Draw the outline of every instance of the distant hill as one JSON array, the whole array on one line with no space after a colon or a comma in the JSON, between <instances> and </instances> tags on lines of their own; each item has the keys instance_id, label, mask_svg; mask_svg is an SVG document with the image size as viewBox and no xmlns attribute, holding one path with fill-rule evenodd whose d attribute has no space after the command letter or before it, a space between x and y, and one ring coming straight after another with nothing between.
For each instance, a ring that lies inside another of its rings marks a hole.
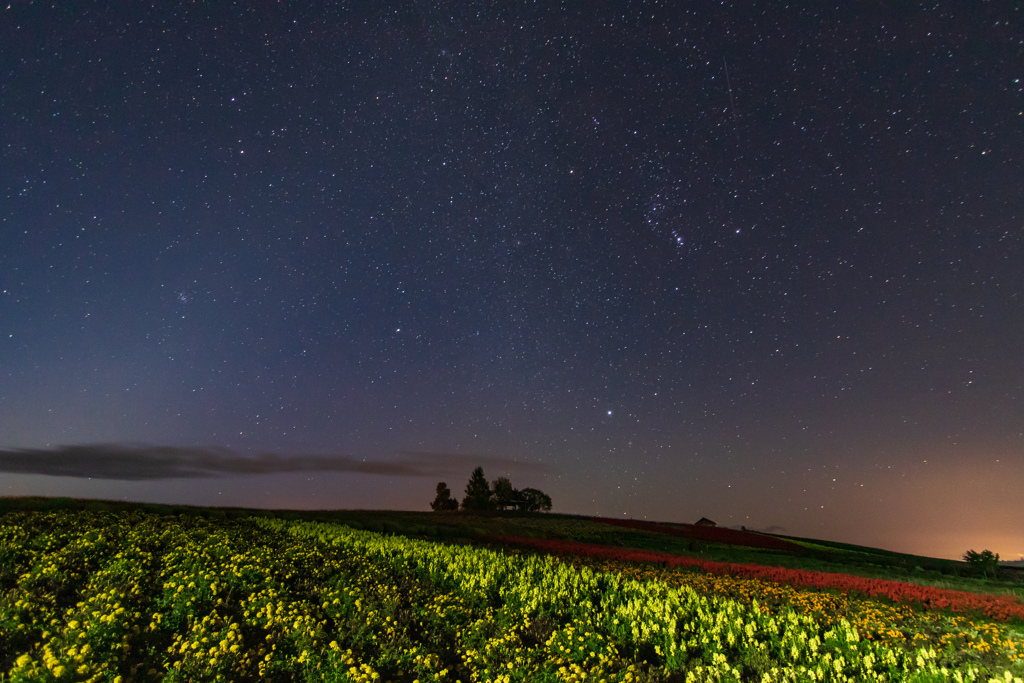
<instances>
[{"instance_id":1,"label":"distant hill","mask_svg":"<svg viewBox=\"0 0 1024 683\"><path fill-rule=\"evenodd\" d=\"M995 586L1024 597L1024 559L1001 563L999 577L980 577L963 561L926 557L820 539L803 538L706 525L603 518L552 513L498 512L483 513L368 510L266 510L235 508L211 508L118 501L60 498L0 496L0 526L4 515L16 512L70 510L96 513L138 511L155 515L193 515L215 520L233 520L253 517L329 522L383 534L407 536L451 544L503 545L502 539L517 537L602 545L618 549L658 552L716 562L758 565L909 582L957 589L993 592Z\"/></svg>"}]
</instances>

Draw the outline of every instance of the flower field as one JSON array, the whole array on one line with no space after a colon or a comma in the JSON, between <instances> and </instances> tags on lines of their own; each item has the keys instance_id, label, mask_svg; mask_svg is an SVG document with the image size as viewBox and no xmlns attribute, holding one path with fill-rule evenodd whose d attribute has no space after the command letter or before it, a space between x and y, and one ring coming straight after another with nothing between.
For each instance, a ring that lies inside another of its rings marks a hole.
<instances>
[{"instance_id":1,"label":"flower field","mask_svg":"<svg viewBox=\"0 0 1024 683\"><path fill-rule=\"evenodd\" d=\"M827 629L847 620L863 638L885 641L896 647L923 646L944 650L971 651L980 654L1001 650L1011 655L1024 652L1020 629L1002 624L973 620L966 616L946 614L929 609L915 609L909 605L896 605L869 599L863 599L850 594L799 589L791 585L729 575L683 571L667 566L643 563L641 559L634 557L632 561L614 560L585 561L577 556L576 563L639 580L656 580L675 586L687 586L702 595L727 597L748 603L757 600L762 610L780 610L788 608L799 613L813 616Z\"/></svg>"},{"instance_id":2,"label":"flower field","mask_svg":"<svg viewBox=\"0 0 1024 683\"><path fill-rule=\"evenodd\" d=\"M887 604L734 576L710 576L605 558L585 566L545 555L444 544L354 530L340 525L261 518L210 519L197 515L61 511L8 513L0 516L0 680L5 681L477 681L972 681L1021 681L1024 676L1020 627L940 613L924 619L912 606Z\"/></svg>"},{"instance_id":3,"label":"flower field","mask_svg":"<svg viewBox=\"0 0 1024 683\"><path fill-rule=\"evenodd\" d=\"M616 560L628 563L645 562L662 563L670 567L693 567L707 573L763 580L800 588L831 589L912 604L916 603L927 609L947 609L954 612L978 612L997 621L1024 620L1024 604L1012 596L980 594L963 591L918 586L914 584L880 579L870 579L843 574L800 570L752 564L725 563L680 556L654 551L646 551L548 539L513 537L496 537L491 540L507 545L532 547L557 555L574 555Z\"/></svg>"}]
</instances>

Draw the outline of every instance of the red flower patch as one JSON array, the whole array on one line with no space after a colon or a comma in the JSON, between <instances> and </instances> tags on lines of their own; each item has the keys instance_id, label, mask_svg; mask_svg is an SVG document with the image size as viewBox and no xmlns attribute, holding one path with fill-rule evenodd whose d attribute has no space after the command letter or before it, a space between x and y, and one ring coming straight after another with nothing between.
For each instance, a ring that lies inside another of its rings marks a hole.
<instances>
[{"instance_id":1,"label":"red flower patch","mask_svg":"<svg viewBox=\"0 0 1024 683\"><path fill-rule=\"evenodd\" d=\"M751 564L724 563L679 556L663 552L611 547L602 545L558 540L505 536L486 539L500 544L534 548L555 555L572 555L617 561L658 563L671 567L695 567L706 573L764 580L800 588L837 590L846 593L859 593L872 597L887 598L896 602L921 604L925 609L944 610L961 613L979 612L994 620L1005 622L1015 619L1024 619L1024 604L1013 596L984 594L922 586L897 581L865 578L843 574L800 570Z\"/></svg>"}]
</instances>

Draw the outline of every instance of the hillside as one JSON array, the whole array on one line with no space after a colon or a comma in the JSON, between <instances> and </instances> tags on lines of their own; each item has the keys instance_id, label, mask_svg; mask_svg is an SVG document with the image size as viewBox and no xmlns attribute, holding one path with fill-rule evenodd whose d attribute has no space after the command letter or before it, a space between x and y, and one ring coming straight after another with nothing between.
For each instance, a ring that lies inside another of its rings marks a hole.
<instances>
[{"instance_id":1,"label":"hillside","mask_svg":"<svg viewBox=\"0 0 1024 683\"><path fill-rule=\"evenodd\" d=\"M1024 673L1024 603L1018 597L1020 571L1005 569L994 580L967 576L964 563L934 564L947 586L928 587L891 579L892 574L918 572L917 558L872 549L688 525L541 514L483 515L381 511L282 511L200 508L77 499L0 499L0 682L75 680L172 682L230 680L307 681L490 681L508 683L603 680L609 682L861 680L1019 680ZM841 561L865 571L891 573L887 580L838 573ZM777 563L828 565L828 572L781 566Z\"/></svg>"},{"instance_id":2,"label":"hillside","mask_svg":"<svg viewBox=\"0 0 1024 683\"><path fill-rule=\"evenodd\" d=\"M142 510L157 514L196 513L213 517L269 516L285 519L341 523L355 529L447 542L494 544L491 539L509 537L543 538L670 553L682 557L738 564L746 563L800 570L844 573L859 577L903 581L925 586L1011 594L1024 599L1024 569L1005 562L997 577L979 577L966 562L919 556L825 540L801 538L695 525L593 517L563 514L431 512L372 510L274 510L180 506L130 502L31 497L0 497L0 511L81 508L96 510Z\"/></svg>"}]
</instances>

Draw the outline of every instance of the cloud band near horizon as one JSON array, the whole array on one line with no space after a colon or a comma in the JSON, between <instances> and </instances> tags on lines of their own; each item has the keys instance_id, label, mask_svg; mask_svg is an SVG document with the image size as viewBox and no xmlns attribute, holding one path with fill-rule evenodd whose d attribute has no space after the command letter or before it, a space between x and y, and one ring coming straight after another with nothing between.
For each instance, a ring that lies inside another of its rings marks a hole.
<instances>
[{"instance_id":1,"label":"cloud band near horizon","mask_svg":"<svg viewBox=\"0 0 1024 683\"><path fill-rule=\"evenodd\" d=\"M137 481L181 478L185 479L306 472L341 472L402 477L426 477L468 472L477 466L523 471L542 472L551 469L542 463L501 457L485 457L467 454L420 452L403 452L391 460L370 460L349 456L307 455L286 456L274 453L245 456L226 448L209 448L158 446L130 446L110 444L61 445L51 449L0 449L0 472L65 477Z\"/></svg>"}]
</instances>

